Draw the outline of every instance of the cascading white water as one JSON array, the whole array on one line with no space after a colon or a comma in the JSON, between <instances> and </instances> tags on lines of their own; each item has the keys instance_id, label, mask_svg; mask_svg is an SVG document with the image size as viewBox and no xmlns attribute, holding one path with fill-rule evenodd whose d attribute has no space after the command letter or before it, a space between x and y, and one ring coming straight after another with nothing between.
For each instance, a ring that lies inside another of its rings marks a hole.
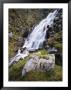
<instances>
[{"instance_id":1,"label":"cascading white water","mask_svg":"<svg viewBox=\"0 0 71 90\"><path fill-rule=\"evenodd\" d=\"M29 51L34 51L42 47L44 41L45 39L47 29L48 30L47 26L49 25L51 28L53 26L53 22L58 12L56 9L53 13L49 13L49 15L44 19L36 26L35 27L31 33L27 38L25 41L25 42L22 48L26 48L26 50L24 50L21 54L21 50L19 48L17 55L15 57L11 58L10 62L9 63L9 67L12 63L13 64L14 61L17 61L21 58L23 58L29 55Z\"/></svg>"},{"instance_id":2,"label":"cascading white water","mask_svg":"<svg viewBox=\"0 0 71 90\"><path fill-rule=\"evenodd\" d=\"M24 48L25 47L30 51L34 51L39 48L40 48L40 45L42 47L43 42L45 39L46 31L48 30L47 26L49 25L51 28L53 24L53 21L57 13L57 10L56 10L52 13L51 13L43 20L34 28L32 32L28 37L28 40L27 38L23 47Z\"/></svg>"}]
</instances>

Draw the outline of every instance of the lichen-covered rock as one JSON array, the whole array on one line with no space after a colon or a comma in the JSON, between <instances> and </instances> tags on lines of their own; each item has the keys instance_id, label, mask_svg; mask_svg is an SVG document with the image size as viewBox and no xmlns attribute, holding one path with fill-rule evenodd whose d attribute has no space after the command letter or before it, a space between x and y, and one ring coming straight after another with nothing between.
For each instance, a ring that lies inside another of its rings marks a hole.
<instances>
[{"instance_id":1,"label":"lichen-covered rock","mask_svg":"<svg viewBox=\"0 0 71 90\"><path fill-rule=\"evenodd\" d=\"M48 54L47 59L39 58L38 56L34 56L28 61L27 62L23 68L22 72L22 76L23 76L28 72L29 72L33 70L44 72L48 71L54 68L55 64L55 55L53 54Z\"/></svg>"}]
</instances>

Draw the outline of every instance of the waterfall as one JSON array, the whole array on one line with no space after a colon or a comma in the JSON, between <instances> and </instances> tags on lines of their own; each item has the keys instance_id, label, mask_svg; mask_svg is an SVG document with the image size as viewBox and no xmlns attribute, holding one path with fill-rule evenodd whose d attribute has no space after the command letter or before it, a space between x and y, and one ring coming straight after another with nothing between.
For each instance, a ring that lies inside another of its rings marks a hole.
<instances>
[{"instance_id":1,"label":"waterfall","mask_svg":"<svg viewBox=\"0 0 71 90\"><path fill-rule=\"evenodd\" d=\"M30 34L31 35L27 35L29 36L27 37L24 44L22 48L24 49L22 53L21 54L21 50L19 48L18 52L15 57L11 58L10 62L9 63L9 67L12 63L13 65L13 62L17 62L20 58L23 58L29 55L29 51L34 51L40 49L38 48L42 48L43 43L45 39L46 33L47 29L48 31L48 26L47 28L48 24L50 28L51 27L53 26L53 22L58 12L56 9L54 12L48 14L48 16L44 19L36 26L34 28Z\"/></svg>"}]
</instances>

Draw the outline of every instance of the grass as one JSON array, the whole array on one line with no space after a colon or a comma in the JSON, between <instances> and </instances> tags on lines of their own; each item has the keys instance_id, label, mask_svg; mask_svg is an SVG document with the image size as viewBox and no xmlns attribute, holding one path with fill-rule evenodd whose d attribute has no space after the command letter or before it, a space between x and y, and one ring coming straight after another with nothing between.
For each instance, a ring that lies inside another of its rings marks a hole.
<instances>
[{"instance_id":1,"label":"grass","mask_svg":"<svg viewBox=\"0 0 71 90\"><path fill-rule=\"evenodd\" d=\"M26 62L27 61L22 60L24 61L20 61L20 63L18 63L11 68L10 69L9 76L10 74L9 80L14 81L61 81L62 79L62 70L61 66L57 65L56 64L54 70L49 71L47 72L33 71L28 72L24 77L21 76L21 72L23 67Z\"/></svg>"},{"instance_id":2,"label":"grass","mask_svg":"<svg viewBox=\"0 0 71 90\"><path fill-rule=\"evenodd\" d=\"M26 59L21 59L23 60L19 60L19 62L15 64L11 67L9 69L9 80L19 80L21 76L21 71L23 67L27 61Z\"/></svg>"},{"instance_id":3,"label":"grass","mask_svg":"<svg viewBox=\"0 0 71 90\"><path fill-rule=\"evenodd\" d=\"M20 59L18 63L14 64L13 66L9 68L9 80L12 81L61 81L62 79L62 67L59 65L55 65L55 68L52 70L47 72L33 71L28 72L23 78L22 75L22 71L23 67L25 64L30 58L31 57L33 56L31 55L38 54L40 56L48 55L46 54L48 53L44 50L39 50L36 52L28 54L30 55L24 59Z\"/></svg>"},{"instance_id":4,"label":"grass","mask_svg":"<svg viewBox=\"0 0 71 90\"><path fill-rule=\"evenodd\" d=\"M27 60L31 59L29 58L33 56L33 55L37 55L41 58L47 58L48 52L44 49L43 49L33 52L30 53L29 56L24 59L18 60L20 61L9 68L9 80L12 81L61 81L62 79L62 66L60 65L55 65L55 66L54 70L47 72L33 71L27 73L26 76L22 77L22 71L23 67L27 61ZM9 56L12 56L10 57L14 56L15 53L14 52L16 48L13 47L16 47L16 42L18 42L14 39L12 39L10 43L9 41ZM55 45L55 47L61 49L62 46L61 43L56 42ZM17 38L18 36L18 34L16 34L15 33L14 38Z\"/></svg>"},{"instance_id":5,"label":"grass","mask_svg":"<svg viewBox=\"0 0 71 90\"><path fill-rule=\"evenodd\" d=\"M40 57L38 58L47 58L47 56L48 52L44 49L40 50L39 50L33 53L33 55L36 55ZM32 55L32 54L31 53L31 55Z\"/></svg>"},{"instance_id":6,"label":"grass","mask_svg":"<svg viewBox=\"0 0 71 90\"><path fill-rule=\"evenodd\" d=\"M14 50L15 44L15 42L11 43L13 44L9 43L9 57L13 57L15 54L14 52L15 48Z\"/></svg>"},{"instance_id":7,"label":"grass","mask_svg":"<svg viewBox=\"0 0 71 90\"><path fill-rule=\"evenodd\" d=\"M55 42L55 46L57 49L61 49L62 51L62 43Z\"/></svg>"}]
</instances>

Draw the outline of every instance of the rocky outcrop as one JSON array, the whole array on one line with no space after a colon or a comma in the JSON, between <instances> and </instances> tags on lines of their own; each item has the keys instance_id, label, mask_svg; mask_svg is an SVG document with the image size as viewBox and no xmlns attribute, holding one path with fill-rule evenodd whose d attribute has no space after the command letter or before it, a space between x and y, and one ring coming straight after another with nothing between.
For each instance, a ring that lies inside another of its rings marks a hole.
<instances>
[{"instance_id":1,"label":"rocky outcrop","mask_svg":"<svg viewBox=\"0 0 71 90\"><path fill-rule=\"evenodd\" d=\"M39 57L35 55L28 61L27 62L23 68L22 72L22 76L25 76L26 73L31 71L34 70L44 72L46 72L54 68L55 64L55 55L53 54L48 54L47 59L39 58Z\"/></svg>"}]
</instances>

